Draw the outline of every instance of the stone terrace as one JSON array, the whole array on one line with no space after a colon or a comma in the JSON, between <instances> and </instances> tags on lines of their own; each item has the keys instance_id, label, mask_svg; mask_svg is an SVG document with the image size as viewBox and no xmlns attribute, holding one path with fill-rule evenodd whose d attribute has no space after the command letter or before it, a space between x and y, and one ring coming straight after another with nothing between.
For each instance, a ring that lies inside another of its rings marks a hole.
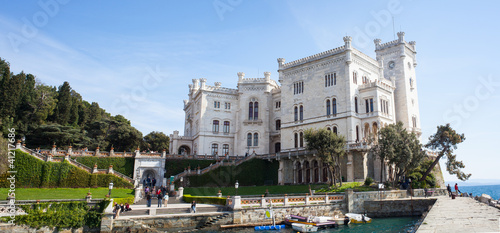
<instances>
[{"instance_id":1,"label":"stone terrace","mask_svg":"<svg viewBox=\"0 0 500 233\"><path fill-rule=\"evenodd\" d=\"M416 233L453 232L457 233L464 232L500 232L500 210L477 201L471 198L463 197L457 197L455 200L446 196L442 197L439 197L434 205L427 215L423 222Z\"/></svg>"}]
</instances>

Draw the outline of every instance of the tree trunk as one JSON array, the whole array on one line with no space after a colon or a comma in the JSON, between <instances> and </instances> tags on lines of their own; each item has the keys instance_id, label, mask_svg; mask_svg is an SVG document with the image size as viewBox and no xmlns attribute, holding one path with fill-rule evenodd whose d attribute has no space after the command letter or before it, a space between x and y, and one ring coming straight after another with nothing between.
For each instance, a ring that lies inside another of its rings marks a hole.
<instances>
[{"instance_id":1,"label":"tree trunk","mask_svg":"<svg viewBox=\"0 0 500 233\"><path fill-rule=\"evenodd\" d=\"M383 159L381 159L381 169L380 178L380 182L383 183L383 173L385 168Z\"/></svg>"},{"instance_id":2,"label":"tree trunk","mask_svg":"<svg viewBox=\"0 0 500 233\"><path fill-rule=\"evenodd\" d=\"M341 156L337 155L337 166L339 177L340 183L340 187L342 187L342 175L340 163L340 157Z\"/></svg>"},{"instance_id":3,"label":"tree trunk","mask_svg":"<svg viewBox=\"0 0 500 233\"><path fill-rule=\"evenodd\" d=\"M418 181L420 182L425 180L428 175L429 175L432 170L443 156L444 154L443 155L439 155L426 171L423 175Z\"/></svg>"},{"instance_id":4,"label":"tree trunk","mask_svg":"<svg viewBox=\"0 0 500 233\"><path fill-rule=\"evenodd\" d=\"M334 172L333 166L330 165L329 167L329 171L331 179L330 184L331 182L331 185L336 187L336 182Z\"/></svg>"}]
</instances>

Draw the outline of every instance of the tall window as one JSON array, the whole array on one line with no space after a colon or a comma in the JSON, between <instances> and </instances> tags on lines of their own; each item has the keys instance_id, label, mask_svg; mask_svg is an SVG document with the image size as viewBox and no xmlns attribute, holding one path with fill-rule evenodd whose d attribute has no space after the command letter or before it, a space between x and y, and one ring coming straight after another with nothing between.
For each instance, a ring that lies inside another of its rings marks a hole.
<instances>
[{"instance_id":1,"label":"tall window","mask_svg":"<svg viewBox=\"0 0 500 233\"><path fill-rule=\"evenodd\" d=\"M231 107L231 103L226 102L225 105L225 109L230 109Z\"/></svg>"},{"instance_id":2,"label":"tall window","mask_svg":"<svg viewBox=\"0 0 500 233\"><path fill-rule=\"evenodd\" d=\"M373 104L373 98L370 98L370 112L373 112L374 111Z\"/></svg>"},{"instance_id":3,"label":"tall window","mask_svg":"<svg viewBox=\"0 0 500 233\"><path fill-rule=\"evenodd\" d=\"M304 142L303 136L303 132L300 132L300 147L304 147L303 140Z\"/></svg>"},{"instance_id":4,"label":"tall window","mask_svg":"<svg viewBox=\"0 0 500 233\"><path fill-rule=\"evenodd\" d=\"M252 120L253 120L253 102L250 102L249 105L249 118L247 119Z\"/></svg>"},{"instance_id":5,"label":"tall window","mask_svg":"<svg viewBox=\"0 0 500 233\"><path fill-rule=\"evenodd\" d=\"M253 138L254 136L253 140L253 144L254 148L256 146L258 146L258 133L254 133Z\"/></svg>"},{"instance_id":6,"label":"tall window","mask_svg":"<svg viewBox=\"0 0 500 233\"><path fill-rule=\"evenodd\" d=\"M247 135L247 145L248 147L252 146L252 135L253 134L249 133Z\"/></svg>"},{"instance_id":7,"label":"tall window","mask_svg":"<svg viewBox=\"0 0 500 233\"><path fill-rule=\"evenodd\" d=\"M294 94L298 94L303 93L304 89L304 85L303 81L297 81L299 82L295 82L294 85Z\"/></svg>"},{"instance_id":8,"label":"tall window","mask_svg":"<svg viewBox=\"0 0 500 233\"><path fill-rule=\"evenodd\" d=\"M212 149L211 147L212 153L212 155L218 155L218 144L212 144Z\"/></svg>"},{"instance_id":9,"label":"tall window","mask_svg":"<svg viewBox=\"0 0 500 233\"><path fill-rule=\"evenodd\" d=\"M258 102L254 102L254 120L258 120Z\"/></svg>"},{"instance_id":10,"label":"tall window","mask_svg":"<svg viewBox=\"0 0 500 233\"><path fill-rule=\"evenodd\" d=\"M213 131L214 133L219 132L219 121L217 120L213 120Z\"/></svg>"},{"instance_id":11,"label":"tall window","mask_svg":"<svg viewBox=\"0 0 500 233\"><path fill-rule=\"evenodd\" d=\"M355 97L355 112L358 113L358 99L359 98Z\"/></svg>"},{"instance_id":12,"label":"tall window","mask_svg":"<svg viewBox=\"0 0 500 233\"><path fill-rule=\"evenodd\" d=\"M300 119L302 122L303 118L303 107L304 106L300 105Z\"/></svg>"},{"instance_id":13,"label":"tall window","mask_svg":"<svg viewBox=\"0 0 500 233\"><path fill-rule=\"evenodd\" d=\"M256 101L254 102L249 102L249 120L258 120L258 102Z\"/></svg>"},{"instance_id":14,"label":"tall window","mask_svg":"<svg viewBox=\"0 0 500 233\"><path fill-rule=\"evenodd\" d=\"M325 114L330 115L331 112L330 109L331 111L330 106L330 100L327 100L326 103L326 111L327 113Z\"/></svg>"},{"instance_id":15,"label":"tall window","mask_svg":"<svg viewBox=\"0 0 500 233\"><path fill-rule=\"evenodd\" d=\"M298 107L296 107L298 106L294 107L294 120L297 121L298 121Z\"/></svg>"},{"instance_id":16,"label":"tall window","mask_svg":"<svg viewBox=\"0 0 500 233\"><path fill-rule=\"evenodd\" d=\"M335 126L333 127L333 131L336 135L338 132L337 131L337 127Z\"/></svg>"},{"instance_id":17,"label":"tall window","mask_svg":"<svg viewBox=\"0 0 500 233\"><path fill-rule=\"evenodd\" d=\"M282 108L281 107L281 101L276 101L275 105L276 103L276 109Z\"/></svg>"},{"instance_id":18,"label":"tall window","mask_svg":"<svg viewBox=\"0 0 500 233\"><path fill-rule=\"evenodd\" d=\"M355 72L353 72L353 83L356 84L357 84L357 73Z\"/></svg>"},{"instance_id":19,"label":"tall window","mask_svg":"<svg viewBox=\"0 0 500 233\"><path fill-rule=\"evenodd\" d=\"M369 100L367 99L365 99L365 101L366 113L369 113Z\"/></svg>"},{"instance_id":20,"label":"tall window","mask_svg":"<svg viewBox=\"0 0 500 233\"><path fill-rule=\"evenodd\" d=\"M332 103L332 112L334 115L337 114L337 109L336 98L333 98Z\"/></svg>"},{"instance_id":21,"label":"tall window","mask_svg":"<svg viewBox=\"0 0 500 233\"><path fill-rule=\"evenodd\" d=\"M334 85L336 85L336 73L334 73Z\"/></svg>"},{"instance_id":22,"label":"tall window","mask_svg":"<svg viewBox=\"0 0 500 233\"><path fill-rule=\"evenodd\" d=\"M214 108L220 108L220 102L218 101L214 101Z\"/></svg>"},{"instance_id":23,"label":"tall window","mask_svg":"<svg viewBox=\"0 0 500 233\"><path fill-rule=\"evenodd\" d=\"M223 144L222 152L224 156L228 155L229 153L229 144Z\"/></svg>"},{"instance_id":24,"label":"tall window","mask_svg":"<svg viewBox=\"0 0 500 233\"><path fill-rule=\"evenodd\" d=\"M327 87L331 86L336 85L336 73L328 73L330 74L325 74L325 87Z\"/></svg>"},{"instance_id":25,"label":"tall window","mask_svg":"<svg viewBox=\"0 0 500 233\"><path fill-rule=\"evenodd\" d=\"M356 143L359 142L359 126L356 126Z\"/></svg>"},{"instance_id":26,"label":"tall window","mask_svg":"<svg viewBox=\"0 0 500 233\"><path fill-rule=\"evenodd\" d=\"M281 126L281 120L277 119L279 120L276 120L276 130L280 130Z\"/></svg>"},{"instance_id":27,"label":"tall window","mask_svg":"<svg viewBox=\"0 0 500 233\"><path fill-rule=\"evenodd\" d=\"M296 132L294 135L294 147L297 148L298 148L298 135Z\"/></svg>"},{"instance_id":28,"label":"tall window","mask_svg":"<svg viewBox=\"0 0 500 233\"><path fill-rule=\"evenodd\" d=\"M230 122L228 121L224 121L223 132L225 133L229 133L230 131Z\"/></svg>"},{"instance_id":29,"label":"tall window","mask_svg":"<svg viewBox=\"0 0 500 233\"><path fill-rule=\"evenodd\" d=\"M418 127L417 126L417 120L415 116L413 116L412 119L412 123L414 128Z\"/></svg>"},{"instance_id":30,"label":"tall window","mask_svg":"<svg viewBox=\"0 0 500 233\"><path fill-rule=\"evenodd\" d=\"M368 82L368 78L365 76L363 76L362 79L363 84L367 84Z\"/></svg>"}]
</instances>

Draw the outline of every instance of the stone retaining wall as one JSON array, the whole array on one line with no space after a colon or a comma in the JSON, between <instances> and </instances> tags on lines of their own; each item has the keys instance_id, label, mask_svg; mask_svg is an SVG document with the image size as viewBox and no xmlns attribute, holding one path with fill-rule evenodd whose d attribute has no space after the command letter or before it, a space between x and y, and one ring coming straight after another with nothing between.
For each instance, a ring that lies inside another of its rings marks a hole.
<instances>
[{"instance_id":1,"label":"stone retaining wall","mask_svg":"<svg viewBox=\"0 0 500 233\"><path fill-rule=\"evenodd\" d=\"M431 206L436 202L436 198L430 198L426 199L418 199L408 200L410 199L402 200L391 200L369 201L364 201L364 209L369 217L391 217L414 216L420 216L424 213L430 210Z\"/></svg>"}]
</instances>

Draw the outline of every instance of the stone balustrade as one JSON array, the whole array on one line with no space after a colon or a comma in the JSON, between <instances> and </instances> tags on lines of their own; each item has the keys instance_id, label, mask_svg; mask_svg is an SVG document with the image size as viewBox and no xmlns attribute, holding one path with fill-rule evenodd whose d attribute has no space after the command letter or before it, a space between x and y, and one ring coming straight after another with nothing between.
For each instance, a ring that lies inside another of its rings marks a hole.
<instances>
[{"instance_id":1,"label":"stone balustrade","mask_svg":"<svg viewBox=\"0 0 500 233\"><path fill-rule=\"evenodd\" d=\"M286 195L283 197L263 197L265 196L258 197L246 198L242 198L238 196L233 197L226 202L228 206L234 209L248 208L259 207L268 207L271 203L273 207L274 206L287 206L306 205L329 204L337 202L342 202L344 198L344 194L339 194L331 195L325 194L327 195L315 195L311 196L307 195L303 196L290 196Z\"/></svg>"}]
</instances>

